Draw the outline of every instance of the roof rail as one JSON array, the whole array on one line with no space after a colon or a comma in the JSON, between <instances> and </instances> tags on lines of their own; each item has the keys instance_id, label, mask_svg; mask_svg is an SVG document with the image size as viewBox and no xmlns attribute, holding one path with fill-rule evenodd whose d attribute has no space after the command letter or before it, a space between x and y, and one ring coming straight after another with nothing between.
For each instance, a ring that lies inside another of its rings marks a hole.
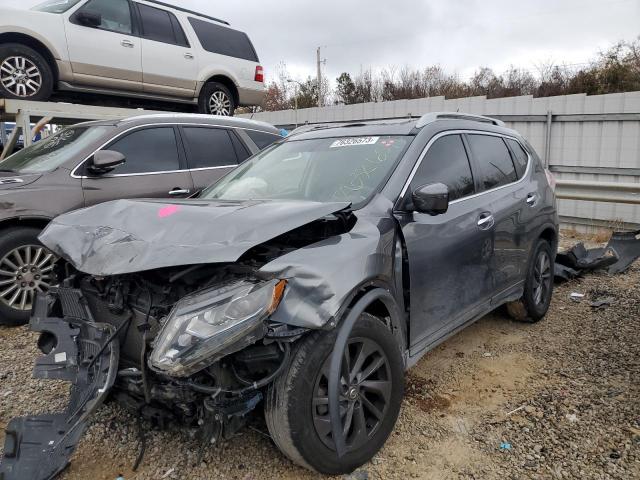
<instances>
[{"instance_id":1,"label":"roof rail","mask_svg":"<svg viewBox=\"0 0 640 480\"><path fill-rule=\"evenodd\" d=\"M504 122L500 120L485 116L464 113L450 112L430 112L421 117L416 124L416 128L422 128L425 126L438 120L451 119L475 121L479 122L488 123L501 127L505 127L506 126Z\"/></svg>"},{"instance_id":2,"label":"roof rail","mask_svg":"<svg viewBox=\"0 0 640 480\"><path fill-rule=\"evenodd\" d=\"M187 9L186 8L163 2L158 0L143 0L149 3L155 4L166 7L186 13L211 20L220 23L227 25L230 25L230 23L226 21Z\"/></svg>"}]
</instances>

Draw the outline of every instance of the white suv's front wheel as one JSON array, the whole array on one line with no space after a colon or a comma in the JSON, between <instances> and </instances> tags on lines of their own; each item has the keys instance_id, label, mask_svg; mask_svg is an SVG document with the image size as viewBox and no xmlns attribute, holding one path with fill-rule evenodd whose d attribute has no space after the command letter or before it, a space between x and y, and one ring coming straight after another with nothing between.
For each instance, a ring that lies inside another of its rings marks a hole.
<instances>
[{"instance_id":1,"label":"white suv's front wheel","mask_svg":"<svg viewBox=\"0 0 640 480\"><path fill-rule=\"evenodd\" d=\"M234 97L230 90L224 85L217 82L208 82L202 89L199 101L199 112L205 114L224 116L233 116L236 108Z\"/></svg>"},{"instance_id":2,"label":"white suv's front wheel","mask_svg":"<svg viewBox=\"0 0 640 480\"><path fill-rule=\"evenodd\" d=\"M29 47L19 44L0 45L0 97L13 99L43 101L48 100L53 90L53 74L50 66L41 54Z\"/></svg>"}]
</instances>

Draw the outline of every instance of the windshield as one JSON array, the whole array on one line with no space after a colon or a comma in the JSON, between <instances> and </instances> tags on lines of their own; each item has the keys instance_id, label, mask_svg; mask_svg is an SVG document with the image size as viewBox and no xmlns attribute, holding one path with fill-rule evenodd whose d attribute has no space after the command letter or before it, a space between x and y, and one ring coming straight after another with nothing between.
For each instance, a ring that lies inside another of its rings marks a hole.
<instances>
[{"instance_id":1,"label":"windshield","mask_svg":"<svg viewBox=\"0 0 640 480\"><path fill-rule=\"evenodd\" d=\"M229 200L275 199L280 200L305 200L321 202L346 201L359 208L378 190L391 173L414 137L405 136L382 136L378 137L352 137L291 141L280 144L257 155L233 171L219 182L203 192L199 198Z\"/></svg>"},{"instance_id":2,"label":"windshield","mask_svg":"<svg viewBox=\"0 0 640 480\"><path fill-rule=\"evenodd\" d=\"M82 0L49 0L32 8L32 10L50 13L55 13L59 14L67 11L80 2Z\"/></svg>"},{"instance_id":3,"label":"windshield","mask_svg":"<svg viewBox=\"0 0 640 480\"><path fill-rule=\"evenodd\" d=\"M95 126L93 127L74 127L64 129L52 136L37 142L30 146L12 155L0 163L0 171L19 173L23 174L32 173L42 173L54 170L83 151L88 145L97 140L114 127L104 126Z\"/></svg>"}]
</instances>

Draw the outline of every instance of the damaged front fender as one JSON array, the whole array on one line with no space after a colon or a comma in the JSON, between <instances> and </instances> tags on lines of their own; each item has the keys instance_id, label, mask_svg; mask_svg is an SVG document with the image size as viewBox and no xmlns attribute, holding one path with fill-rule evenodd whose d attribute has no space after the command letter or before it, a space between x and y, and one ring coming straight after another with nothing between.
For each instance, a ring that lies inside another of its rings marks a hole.
<instances>
[{"instance_id":1,"label":"damaged front fender","mask_svg":"<svg viewBox=\"0 0 640 480\"><path fill-rule=\"evenodd\" d=\"M260 271L267 275L287 280L287 289L279 308L272 317L273 321L299 327L315 329L336 326L331 324L331 320L339 316L340 311L360 286L367 284L376 284L393 285L394 253L396 229L392 220L384 217L377 218L358 215L357 222L349 232L291 252L263 266Z\"/></svg>"},{"instance_id":2,"label":"damaged front fender","mask_svg":"<svg viewBox=\"0 0 640 480\"><path fill-rule=\"evenodd\" d=\"M37 296L30 328L42 334L39 344L45 355L37 360L33 374L35 378L64 380L72 383L68 407L64 412L35 416L16 418L7 425L3 459L0 465L0 480L48 480L54 478L65 469L87 425L88 419L104 401L116 378L119 355L119 343L113 340L115 329L112 325L95 323L79 291L66 288L52 290L49 297ZM54 299L62 311L63 318L49 317L50 299Z\"/></svg>"}]
</instances>

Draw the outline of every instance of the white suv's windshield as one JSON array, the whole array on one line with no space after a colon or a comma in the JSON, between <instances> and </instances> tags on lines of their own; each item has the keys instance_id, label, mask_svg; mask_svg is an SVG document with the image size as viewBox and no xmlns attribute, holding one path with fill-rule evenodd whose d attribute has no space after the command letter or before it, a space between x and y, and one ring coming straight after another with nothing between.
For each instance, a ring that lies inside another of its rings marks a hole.
<instances>
[{"instance_id":1,"label":"white suv's windshield","mask_svg":"<svg viewBox=\"0 0 640 480\"><path fill-rule=\"evenodd\" d=\"M94 126L92 127L74 127L65 129L48 138L42 140L12 155L0 163L0 171L24 174L31 173L42 173L52 171L61 166L66 162L81 153L83 149L116 127L104 126Z\"/></svg>"},{"instance_id":2,"label":"white suv's windshield","mask_svg":"<svg viewBox=\"0 0 640 480\"><path fill-rule=\"evenodd\" d=\"M320 202L345 201L352 203L357 208L367 202L391 173L414 137L407 136L374 136L370 137L351 137L290 141L269 149L243 164L216 184L203 192L200 198L230 200L272 199L283 200L307 200Z\"/></svg>"},{"instance_id":3,"label":"white suv's windshield","mask_svg":"<svg viewBox=\"0 0 640 480\"><path fill-rule=\"evenodd\" d=\"M49 0L32 8L32 10L50 13L56 13L58 14L66 12L80 2L82 0Z\"/></svg>"}]
</instances>

